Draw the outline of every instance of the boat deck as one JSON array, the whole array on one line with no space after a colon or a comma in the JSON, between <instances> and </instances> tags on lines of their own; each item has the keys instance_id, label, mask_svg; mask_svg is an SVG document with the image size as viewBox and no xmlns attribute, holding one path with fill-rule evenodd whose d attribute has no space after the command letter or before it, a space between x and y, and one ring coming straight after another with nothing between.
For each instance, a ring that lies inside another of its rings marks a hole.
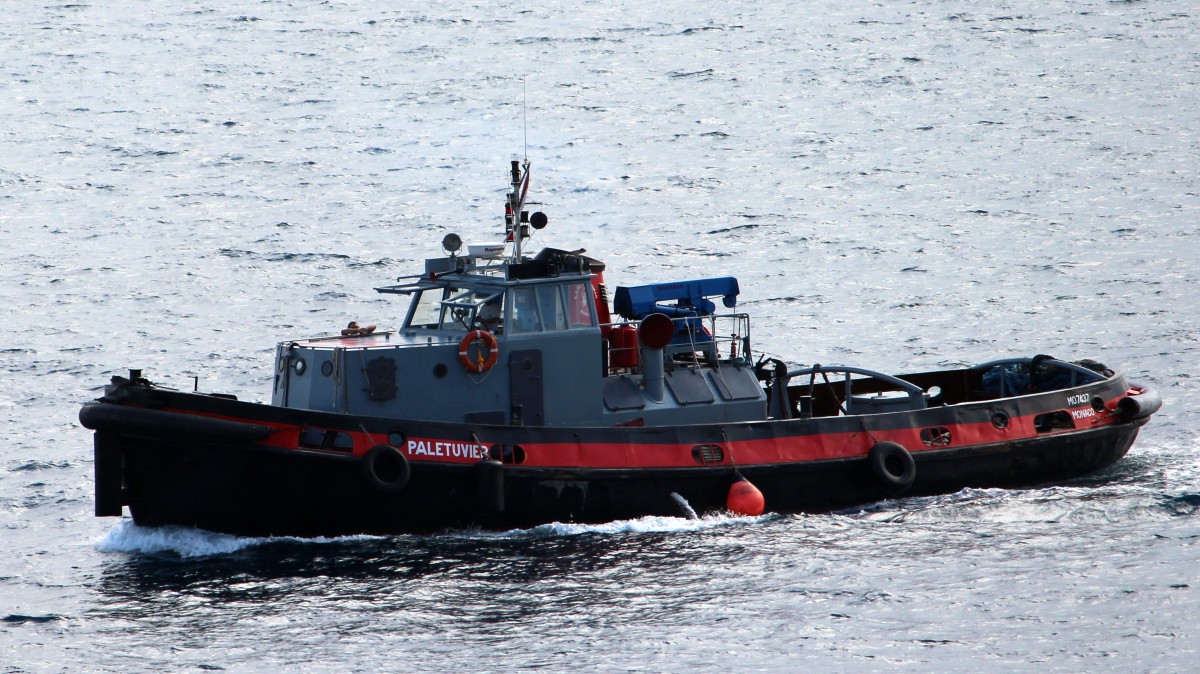
<instances>
[{"instance_id":1,"label":"boat deck","mask_svg":"<svg viewBox=\"0 0 1200 674\"><path fill-rule=\"evenodd\" d=\"M446 336L434 336L429 334L418 336L405 336L396 331L382 331L363 336L353 336L329 335L289 341L285 344L294 344L300 347L318 349L373 349L392 348L400 346L411 346L442 343L453 340Z\"/></svg>"}]
</instances>

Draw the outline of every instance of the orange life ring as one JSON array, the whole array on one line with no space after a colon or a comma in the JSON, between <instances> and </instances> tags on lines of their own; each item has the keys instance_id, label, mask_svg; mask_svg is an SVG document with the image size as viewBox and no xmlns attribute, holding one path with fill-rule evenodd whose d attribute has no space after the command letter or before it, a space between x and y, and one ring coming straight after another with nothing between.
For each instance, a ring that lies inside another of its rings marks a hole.
<instances>
[{"instance_id":1,"label":"orange life ring","mask_svg":"<svg viewBox=\"0 0 1200 674\"><path fill-rule=\"evenodd\" d=\"M484 330L477 329L470 332L460 341L458 356L465 369L470 372L477 373L487 372L494 366L498 358L498 342L493 334ZM483 356L483 347L478 348L478 354L473 361L470 355L470 346L482 342L487 350L487 356Z\"/></svg>"}]
</instances>

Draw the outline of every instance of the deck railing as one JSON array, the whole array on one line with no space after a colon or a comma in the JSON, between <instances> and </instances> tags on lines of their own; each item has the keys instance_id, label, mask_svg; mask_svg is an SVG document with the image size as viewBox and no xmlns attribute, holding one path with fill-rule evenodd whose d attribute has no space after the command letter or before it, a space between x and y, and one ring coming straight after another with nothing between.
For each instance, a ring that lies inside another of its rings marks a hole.
<instances>
[{"instance_id":1,"label":"deck railing","mask_svg":"<svg viewBox=\"0 0 1200 674\"><path fill-rule=\"evenodd\" d=\"M666 357L676 361L707 362L714 362L722 358L741 359L751 363L750 321L748 313L718 314L696 317L677 317L672 319L675 329L675 338L664 350ZM628 371L635 372L640 371L640 343L636 333L641 321L624 321L600 325L607 342L608 366L610 372Z\"/></svg>"}]
</instances>

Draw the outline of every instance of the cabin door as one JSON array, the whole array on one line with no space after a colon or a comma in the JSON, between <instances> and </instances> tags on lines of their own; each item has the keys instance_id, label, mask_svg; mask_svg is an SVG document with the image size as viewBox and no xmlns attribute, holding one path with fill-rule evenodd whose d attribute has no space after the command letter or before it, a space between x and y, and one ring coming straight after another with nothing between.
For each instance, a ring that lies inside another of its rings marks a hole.
<instances>
[{"instance_id":1,"label":"cabin door","mask_svg":"<svg viewBox=\"0 0 1200 674\"><path fill-rule=\"evenodd\" d=\"M543 382L544 384L542 353L539 349L513 350L509 355L511 415L510 422L514 425L540 426L545 425Z\"/></svg>"}]
</instances>

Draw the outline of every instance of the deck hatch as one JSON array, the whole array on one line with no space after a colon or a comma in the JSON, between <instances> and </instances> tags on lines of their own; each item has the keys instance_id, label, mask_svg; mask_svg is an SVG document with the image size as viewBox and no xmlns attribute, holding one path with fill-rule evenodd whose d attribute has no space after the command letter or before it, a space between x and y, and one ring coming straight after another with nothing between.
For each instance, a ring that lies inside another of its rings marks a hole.
<instances>
[{"instance_id":1,"label":"deck hatch","mask_svg":"<svg viewBox=\"0 0 1200 674\"><path fill-rule=\"evenodd\" d=\"M739 368L726 368L719 370L710 370L709 376L721 397L726 400L739 400L758 399L762 394L762 390L756 379L744 375L745 371Z\"/></svg>"},{"instance_id":2,"label":"deck hatch","mask_svg":"<svg viewBox=\"0 0 1200 674\"><path fill-rule=\"evenodd\" d=\"M715 398L704 377L700 372L689 369L681 369L674 372L668 372L665 377L666 382L672 393L681 405L713 403Z\"/></svg>"},{"instance_id":3,"label":"deck hatch","mask_svg":"<svg viewBox=\"0 0 1200 674\"><path fill-rule=\"evenodd\" d=\"M605 406L612 411L643 409L645 405L644 399L637 385L630 377L622 375L615 377L608 377L603 380L603 395Z\"/></svg>"}]
</instances>

